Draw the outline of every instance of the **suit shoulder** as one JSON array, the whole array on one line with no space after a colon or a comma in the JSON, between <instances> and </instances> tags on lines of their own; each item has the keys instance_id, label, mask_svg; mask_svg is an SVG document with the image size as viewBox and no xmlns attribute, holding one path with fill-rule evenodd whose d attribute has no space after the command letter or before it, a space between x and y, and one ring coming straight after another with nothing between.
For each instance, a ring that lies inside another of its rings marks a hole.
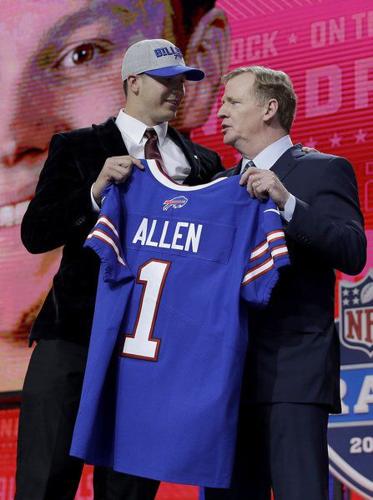
<instances>
[{"instance_id":1,"label":"suit shoulder","mask_svg":"<svg viewBox=\"0 0 373 500\"><path fill-rule=\"evenodd\" d=\"M354 170L352 165L348 159L343 157L325 153L319 152L311 152L304 155L298 158L297 164L299 167L310 168L314 171L324 172L332 171L335 169L342 169L345 171L353 171Z\"/></svg>"},{"instance_id":2,"label":"suit shoulder","mask_svg":"<svg viewBox=\"0 0 373 500\"><path fill-rule=\"evenodd\" d=\"M341 163L351 163L345 158L340 156L334 155L327 153L320 152L316 152L304 153L299 159L300 162L313 162L318 163L325 166L329 164Z\"/></svg>"},{"instance_id":3,"label":"suit shoulder","mask_svg":"<svg viewBox=\"0 0 373 500\"><path fill-rule=\"evenodd\" d=\"M113 118L109 118L108 120L104 122L99 124L85 127L67 131L62 131L58 133L54 136L66 141L73 145L78 144L80 145L86 142L92 143L92 141L96 139L97 130L105 128L111 124L115 120Z\"/></svg>"}]
</instances>

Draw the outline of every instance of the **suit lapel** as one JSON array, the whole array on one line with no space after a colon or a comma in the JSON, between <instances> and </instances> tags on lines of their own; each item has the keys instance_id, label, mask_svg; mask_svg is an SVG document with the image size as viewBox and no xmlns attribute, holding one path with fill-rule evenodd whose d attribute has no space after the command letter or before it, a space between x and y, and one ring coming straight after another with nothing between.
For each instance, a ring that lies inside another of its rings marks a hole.
<instances>
[{"instance_id":1,"label":"suit lapel","mask_svg":"<svg viewBox=\"0 0 373 500\"><path fill-rule=\"evenodd\" d=\"M296 165L296 160L304 156L305 154L302 150L302 144L296 144L285 152L275 163L270 169L278 176L280 180L284 179L291 171ZM225 176L239 175L241 171L242 159L236 166L229 169L225 172Z\"/></svg>"},{"instance_id":2,"label":"suit lapel","mask_svg":"<svg viewBox=\"0 0 373 500\"><path fill-rule=\"evenodd\" d=\"M240 175L242 166L242 158L237 165L228 171L231 172L233 172L228 174L230 175Z\"/></svg>"},{"instance_id":3,"label":"suit lapel","mask_svg":"<svg viewBox=\"0 0 373 500\"><path fill-rule=\"evenodd\" d=\"M285 152L275 163L271 168L271 169L277 176L281 181L295 168L297 160L305 155L301 148L302 148L301 144L296 144Z\"/></svg>"},{"instance_id":4,"label":"suit lapel","mask_svg":"<svg viewBox=\"0 0 373 500\"><path fill-rule=\"evenodd\" d=\"M116 156L129 155L120 132L118 128L115 123L115 118L111 117L105 122L101 124L97 125L93 125L100 146L103 151L105 158L112 156Z\"/></svg>"}]
</instances>

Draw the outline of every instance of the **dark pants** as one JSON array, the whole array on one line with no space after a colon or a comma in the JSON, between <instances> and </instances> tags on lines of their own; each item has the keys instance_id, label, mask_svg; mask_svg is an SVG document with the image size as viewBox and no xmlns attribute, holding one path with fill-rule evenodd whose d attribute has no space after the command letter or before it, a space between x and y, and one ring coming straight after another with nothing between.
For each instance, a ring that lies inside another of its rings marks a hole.
<instances>
[{"instance_id":1,"label":"dark pants","mask_svg":"<svg viewBox=\"0 0 373 500\"><path fill-rule=\"evenodd\" d=\"M26 376L23 391L19 427L15 500L73 500L79 483L83 465L82 461L70 456L69 452L75 420L77 414L87 355L87 347L59 339L55 340L40 340L34 350ZM94 499L99 500L152 500L156 494L160 482L116 472L102 467L96 467L94 473Z\"/></svg>"},{"instance_id":2,"label":"dark pants","mask_svg":"<svg viewBox=\"0 0 373 500\"><path fill-rule=\"evenodd\" d=\"M271 500L271 487L273 488L275 500L328 500L328 475L327 430L328 411L327 407L320 405L288 403L249 405L242 410L237 446L236 462L231 488L228 490L205 488L205 500Z\"/></svg>"}]
</instances>

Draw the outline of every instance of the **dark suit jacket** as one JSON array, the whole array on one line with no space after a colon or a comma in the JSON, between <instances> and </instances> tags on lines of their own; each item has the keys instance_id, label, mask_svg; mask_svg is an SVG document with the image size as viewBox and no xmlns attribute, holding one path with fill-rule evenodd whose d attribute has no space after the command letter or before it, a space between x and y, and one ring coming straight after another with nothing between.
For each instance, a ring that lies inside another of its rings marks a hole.
<instances>
[{"instance_id":1,"label":"dark suit jacket","mask_svg":"<svg viewBox=\"0 0 373 500\"><path fill-rule=\"evenodd\" d=\"M350 274L358 274L364 266L366 258L366 241L363 225L363 219L359 206L357 185L352 166L344 158L318 153L305 154L299 145L285 152L272 168L286 187L296 198L296 205L293 217L285 229L291 264L288 268L284 269L274 290L268 308L261 312L250 311L249 347L244 392L244 398L252 402L290 402L327 404L333 411L340 411L339 384L339 343L334 324L334 303L335 269ZM240 174L239 166L227 171L227 175Z\"/></svg>"},{"instance_id":2,"label":"dark suit jacket","mask_svg":"<svg viewBox=\"0 0 373 500\"><path fill-rule=\"evenodd\" d=\"M97 215L92 209L90 194L91 187L108 157L128 154L114 119L110 118L106 123L88 128L55 135L52 139L47 160L41 173L34 198L31 202L22 222L21 231L22 240L26 248L32 253L41 253L63 246L63 255L59 269L53 281L53 285L32 328L30 339L47 338L63 338L84 344L88 342L92 322L99 264L96 255L83 247L83 243L97 219ZM218 172L223 170L219 156L210 150L191 142L170 126L167 133L171 138L183 151L191 167L191 172L184 184L193 185L206 183Z\"/></svg>"}]
</instances>

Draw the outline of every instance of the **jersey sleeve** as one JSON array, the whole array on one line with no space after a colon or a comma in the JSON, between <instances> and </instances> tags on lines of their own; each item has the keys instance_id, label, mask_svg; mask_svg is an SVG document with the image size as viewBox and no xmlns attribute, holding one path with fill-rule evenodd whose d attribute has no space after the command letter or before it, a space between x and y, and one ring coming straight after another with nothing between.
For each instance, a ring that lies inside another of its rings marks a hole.
<instances>
[{"instance_id":1,"label":"jersey sleeve","mask_svg":"<svg viewBox=\"0 0 373 500\"><path fill-rule=\"evenodd\" d=\"M268 302L270 298L271 292L279 277L279 268L290 264L283 226L283 222L278 209L271 199L264 203L258 203L256 217L253 226L251 237L250 239L252 243L248 245L246 260L244 268L244 273L241 285L241 297L254 306L265 306Z\"/></svg>"},{"instance_id":2,"label":"jersey sleeve","mask_svg":"<svg viewBox=\"0 0 373 500\"><path fill-rule=\"evenodd\" d=\"M84 246L92 249L99 256L103 270L103 277L105 281L117 282L130 279L132 275L126 261L125 253L122 247L121 240L121 236L124 222L123 211L120 201L120 194L119 187L115 185L111 185L105 192L103 204L97 221L87 238Z\"/></svg>"}]
</instances>

